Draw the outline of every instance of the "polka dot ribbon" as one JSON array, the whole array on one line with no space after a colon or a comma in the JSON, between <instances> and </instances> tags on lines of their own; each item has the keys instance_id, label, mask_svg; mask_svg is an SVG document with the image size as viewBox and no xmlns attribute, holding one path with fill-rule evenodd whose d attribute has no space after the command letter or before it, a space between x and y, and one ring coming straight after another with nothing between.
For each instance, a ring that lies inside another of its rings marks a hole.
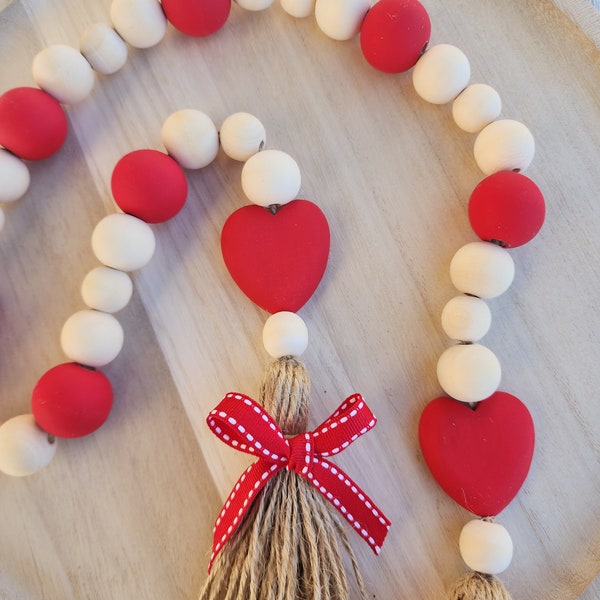
<instances>
[{"instance_id":1,"label":"polka dot ribbon","mask_svg":"<svg viewBox=\"0 0 600 600\"><path fill-rule=\"evenodd\" d=\"M243 394L229 393L207 417L207 423L212 432L230 447L259 457L240 477L226 501L214 527L213 551L209 565L209 573L216 556L235 531L252 502L267 482L281 469L292 470L306 479L329 500L378 555L391 523L368 496L341 469L326 459L342 451L359 437L375 426L376 419L360 395L355 394L346 399L334 413L313 431L287 439L272 417L256 402Z\"/></svg>"}]
</instances>

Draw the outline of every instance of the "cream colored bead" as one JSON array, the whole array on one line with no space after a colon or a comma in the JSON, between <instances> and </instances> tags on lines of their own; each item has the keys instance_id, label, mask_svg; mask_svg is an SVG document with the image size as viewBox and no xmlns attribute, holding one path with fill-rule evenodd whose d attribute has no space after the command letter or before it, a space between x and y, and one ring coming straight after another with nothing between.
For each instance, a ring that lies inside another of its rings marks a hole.
<instances>
[{"instance_id":1,"label":"cream colored bead","mask_svg":"<svg viewBox=\"0 0 600 600\"><path fill-rule=\"evenodd\" d=\"M523 171L528 167L533 159L535 151L535 141L529 129L523 124L515 120L505 119L492 122L480 131L474 143L474 156L479 167L487 176L499 171L508 170Z\"/></svg>"},{"instance_id":2,"label":"cream colored bead","mask_svg":"<svg viewBox=\"0 0 600 600\"><path fill-rule=\"evenodd\" d=\"M299 356L306 350L308 343L308 331L306 325L300 316L295 313L287 311L282 311L271 315L267 320L263 329L263 344L268 354L274 358L279 358L283 356Z\"/></svg>"},{"instance_id":3,"label":"cream colored bead","mask_svg":"<svg viewBox=\"0 0 600 600\"><path fill-rule=\"evenodd\" d=\"M79 51L69 46L61 44L57 44L48 47L38 53L34 59L32 67L33 79L38 86L56 99L59 103L72 104L79 103L91 93L94 83L94 74L91 66Z\"/></svg>"},{"instance_id":4,"label":"cream colored bead","mask_svg":"<svg viewBox=\"0 0 600 600\"><path fill-rule=\"evenodd\" d=\"M57 445L56 439L50 440L48 434L38 427L32 414L24 414L9 419L0 426L0 471L11 476L28 476L47 466L56 453Z\"/></svg>"},{"instance_id":5,"label":"cream colored bead","mask_svg":"<svg viewBox=\"0 0 600 600\"><path fill-rule=\"evenodd\" d=\"M155 237L149 225L140 219L131 215L120 213L114 213L103 218L96 226L92 235L92 246L95 256L105 265L123 271L134 271L143 267L151 260L155 249Z\"/></svg>"},{"instance_id":6,"label":"cream colored bead","mask_svg":"<svg viewBox=\"0 0 600 600\"><path fill-rule=\"evenodd\" d=\"M245 161L258 152L263 148L266 142L266 132L264 126L258 118L251 114L244 112L239 112L231 115L224 120L219 133L221 146L226 154L233 159L240 161Z\"/></svg>"},{"instance_id":7,"label":"cream colored bead","mask_svg":"<svg viewBox=\"0 0 600 600\"><path fill-rule=\"evenodd\" d=\"M315 0L280 0L281 6L285 12L296 18L305 18L311 15L314 10Z\"/></svg>"},{"instance_id":8,"label":"cream colored bead","mask_svg":"<svg viewBox=\"0 0 600 600\"><path fill-rule=\"evenodd\" d=\"M501 366L494 353L486 347L479 344L457 344L446 349L439 358L437 366L437 376L442 389L451 397L462 402L472 403L481 401L492 395L498 388L501 377Z\"/></svg>"},{"instance_id":9,"label":"cream colored bead","mask_svg":"<svg viewBox=\"0 0 600 600\"><path fill-rule=\"evenodd\" d=\"M479 298L465 295L458 295L451 299L445 306L442 312L441 319L442 327L448 337L458 341L469 342L475 342L481 339L489 330L491 323L491 311L485 302Z\"/></svg>"},{"instance_id":10,"label":"cream colored bead","mask_svg":"<svg viewBox=\"0 0 600 600\"><path fill-rule=\"evenodd\" d=\"M172 114L166 119L161 130L162 141L167 151L184 169L197 169L205 167L215 159L218 153L219 145L219 138L217 130L211 119L204 113L198 110L188 109L183 109Z\"/></svg>"},{"instance_id":11,"label":"cream colored bead","mask_svg":"<svg viewBox=\"0 0 600 600\"><path fill-rule=\"evenodd\" d=\"M457 251L450 263L450 276L453 283L459 291L486 299L497 297L506 291L510 286L513 280L515 272L514 262L508 251L495 244L488 242L479 241L466 244Z\"/></svg>"},{"instance_id":12,"label":"cream colored bead","mask_svg":"<svg viewBox=\"0 0 600 600\"><path fill-rule=\"evenodd\" d=\"M30 183L30 174L27 166L21 159L0 147L0 202L12 202L22 197L26 192Z\"/></svg>"},{"instance_id":13,"label":"cream colored bead","mask_svg":"<svg viewBox=\"0 0 600 600\"><path fill-rule=\"evenodd\" d=\"M469 60L461 50L454 46L447 44L437 44L426 51L416 64L413 70L413 84L417 94L427 101L434 104L444 104L453 100L468 84L471 72Z\"/></svg>"},{"instance_id":14,"label":"cream colored bead","mask_svg":"<svg viewBox=\"0 0 600 600\"><path fill-rule=\"evenodd\" d=\"M260 11L265 9L271 6L274 0L236 0L236 3L242 8L246 10L253 11Z\"/></svg>"},{"instance_id":15,"label":"cream colored bead","mask_svg":"<svg viewBox=\"0 0 600 600\"><path fill-rule=\"evenodd\" d=\"M148 48L156 45L164 38L167 28L167 20L160 4L157 0L113 0L110 9L110 16L113 26L119 34L127 43L136 48Z\"/></svg>"},{"instance_id":16,"label":"cream colored bead","mask_svg":"<svg viewBox=\"0 0 600 600\"><path fill-rule=\"evenodd\" d=\"M283 205L295 199L300 189L301 181L301 176L299 168L295 160L283 151L275 150L265 150L254 155L246 162L242 170L242 188L248 199L259 206Z\"/></svg>"},{"instance_id":17,"label":"cream colored bead","mask_svg":"<svg viewBox=\"0 0 600 600\"><path fill-rule=\"evenodd\" d=\"M104 266L100 266L93 269L87 273L82 282L81 291L82 297L87 306L93 309L109 313L114 313L122 309L127 305L131 298L133 289L133 285L130 277L125 272Z\"/></svg>"},{"instance_id":18,"label":"cream colored bead","mask_svg":"<svg viewBox=\"0 0 600 600\"><path fill-rule=\"evenodd\" d=\"M341 41L351 39L359 33L362 22L371 5L370 0L316 0L315 9L315 15L317 24L321 30L330 38Z\"/></svg>"},{"instance_id":19,"label":"cream colored bead","mask_svg":"<svg viewBox=\"0 0 600 600\"><path fill-rule=\"evenodd\" d=\"M124 337L123 329L118 320L113 315L99 311L85 309L71 315L64 324L61 333L60 340L63 351L70 360L91 367L101 367L114 360L122 348Z\"/></svg>"},{"instance_id":20,"label":"cream colored bead","mask_svg":"<svg viewBox=\"0 0 600 600\"><path fill-rule=\"evenodd\" d=\"M459 539L459 547L462 558L469 568L480 573L495 575L501 573L507 569L511 562L513 554L513 545L511 537L507 530L500 524L474 518L463 527Z\"/></svg>"},{"instance_id":21,"label":"cream colored bead","mask_svg":"<svg viewBox=\"0 0 600 600\"><path fill-rule=\"evenodd\" d=\"M80 40L80 51L96 72L106 75L114 73L121 69L126 62L128 53L126 44L114 29L103 23L95 23L84 30Z\"/></svg>"},{"instance_id":22,"label":"cream colored bead","mask_svg":"<svg viewBox=\"0 0 600 600\"><path fill-rule=\"evenodd\" d=\"M501 98L496 90L490 86L485 84L477 83L469 86L460 93L453 102L452 109L452 114L456 123L461 129L470 133L477 133L487 125L499 117L502 107Z\"/></svg>"}]
</instances>

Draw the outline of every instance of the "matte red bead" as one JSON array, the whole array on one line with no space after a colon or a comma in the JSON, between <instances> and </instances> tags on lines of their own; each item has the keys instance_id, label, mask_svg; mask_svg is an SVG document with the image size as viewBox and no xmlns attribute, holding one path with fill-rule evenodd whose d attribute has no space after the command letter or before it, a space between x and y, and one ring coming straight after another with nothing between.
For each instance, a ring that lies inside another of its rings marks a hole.
<instances>
[{"instance_id":1,"label":"matte red bead","mask_svg":"<svg viewBox=\"0 0 600 600\"><path fill-rule=\"evenodd\" d=\"M431 30L431 23L427 12L420 2L416 0L380 0L370 9L362 23L360 34L360 43L363 54L367 61L374 67L379 70L390 73L397 73L406 71L413 67L425 49L429 41Z\"/></svg>"},{"instance_id":2,"label":"matte red bead","mask_svg":"<svg viewBox=\"0 0 600 600\"><path fill-rule=\"evenodd\" d=\"M187 35L195 37L207 36L217 31L224 25L229 15L231 6L231 0L162 0L162 7L170 23L177 29Z\"/></svg>"},{"instance_id":3,"label":"matte red bead","mask_svg":"<svg viewBox=\"0 0 600 600\"><path fill-rule=\"evenodd\" d=\"M0 96L0 145L21 158L27 160L40 160L49 157L61 148L66 138L68 129L66 116L60 104L48 94L40 89L28 87L20 87L9 90Z\"/></svg>"},{"instance_id":4,"label":"matte red bead","mask_svg":"<svg viewBox=\"0 0 600 600\"><path fill-rule=\"evenodd\" d=\"M524 175L511 171L502 171L491 175L482 180L473 191L469 200L468 211L470 223L476 234L485 241L495 241L506 247L517 247L530 241L540 230L545 218L545 204L543 196L536 184Z\"/></svg>"},{"instance_id":5,"label":"matte red bead","mask_svg":"<svg viewBox=\"0 0 600 600\"><path fill-rule=\"evenodd\" d=\"M184 172L178 163L171 157L161 152L154 150L145 149L131 152L120 159L114 168L111 180L112 194L117 205L126 213L137 217L149 223L155 223L167 221L178 213L184 205L187 195L187 183Z\"/></svg>"},{"instance_id":6,"label":"matte red bead","mask_svg":"<svg viewBox=\"0 0 600 600\"><path fill-rule=\"evenodd\" d=\"M40 378L32 393L32 412L39 426L52 435L64 438L74 438L88 435L100 427L106 420L111 410L113 397L112 387L107 377L101 372L84 367L76 363L63 363L52 368Z\"/></svg>"}]
</instances>

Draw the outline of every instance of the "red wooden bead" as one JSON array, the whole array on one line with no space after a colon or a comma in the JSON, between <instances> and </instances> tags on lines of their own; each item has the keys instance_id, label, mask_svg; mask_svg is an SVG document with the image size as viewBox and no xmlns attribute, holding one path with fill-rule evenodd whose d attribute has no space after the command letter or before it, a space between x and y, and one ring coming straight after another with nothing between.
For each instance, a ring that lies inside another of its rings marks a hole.
<instances>
[{"instance_id":1,"label":"red wooden bead","mask_svg":"<svg viewBox=\"0 0 600 600\"><path fill-rule=\"evenodd\" d=\"M473 191L469 200L468 211L470 223L476 234L485 241L495 241L506 247L517 247L530 241L539 231L543 223L545 215L545 204L543 196L536 184L524 175L511 171L502 171L491 175L482 180Z\"/></svg>"},{"instance_id":2,"label":"red wooden bead","mask_svg":"<svg viewBox=\"0 0 600 600\"><path fill-rule=\"evenodd\" d=\"M112 387L107 377L101 372L84 367L76 363L63 363L52 368L40 378L32 393L32 412L39 426L52 435L64 438L74 438L88 435L100 427L106 420L111 410L113 397Z\"/></svg>"},{"instance_id":3,"label":"red wooden bead","mask_svg":"<svg viewBox=\"0 0 600 600\"><path fill-rule=\"evenodd\" d=\"M9 90L0 96L0 145L21 158L28 160L40 160L49 157L61 148L66 138L68 129L66 116L60 104L48 94L40 89L28 87L20 87Z\"/></svg>"},{"instance_id":4,"label":"red wooden bead","mask_svg":"<svg viewBox=\"0 0 600 600\"><path fill-rule=\"evenodd\" d=\"M422 4L416 0L380 0L370 9L362 23L360 34L360 43L363 54L367 61L374 67L379 70L390 73L397 73L405 71L413 67L425 49L429 41L431 30L431 23L428 14Z\"/></svg>"},{"instance_id":5,"label":"red wooden bead","mask_svg":"<svg viewBox=\"0 0 600 600\"><path fill-rule=\"evenodd\" d=\"M155 223L167 221L178 213L184 205L187 195L187 183L184 172L177 162L169 156L161 152L154 150L145 149L131 152L122 157L115 166L111 180L111 185L113 196L117 204L124 212L137 217L149 223Z\"/></svg>"},{"instance_id":6,"label":"red wooden bead","mask_svg":"<svg viewBox=\"0 0 600 600\"><path fill-rule=\"evenodd\" d=\"M229 15L231 6L231 0L162 0L162 7L168 19L175 28L187 35L197 37L207 36L219 30L225 23Z\"/></svg>"}]
</instances>

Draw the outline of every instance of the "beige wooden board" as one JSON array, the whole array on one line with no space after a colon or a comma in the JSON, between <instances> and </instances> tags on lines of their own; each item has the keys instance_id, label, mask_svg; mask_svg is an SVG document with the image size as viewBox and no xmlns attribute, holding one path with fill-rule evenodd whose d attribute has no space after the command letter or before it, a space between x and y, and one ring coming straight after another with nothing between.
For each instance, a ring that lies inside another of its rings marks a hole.
<instances>
[{"instance_id":1,"label":"beige wooden board","mask_svg":"<svg viewBox=\"0 0 600 600\"><path fill-rule=\"evenodd\" d=\"M108 180L118 157L137 147L161 148L159 130L165 117L179 108L203 109L219 124L229 113L247 109L264 120L270 147L284 149L297 159L303 173L302 196L317 202L328 216L333 236L329 268L317 292L300 313L309 325L310 344L304 358L313 380L313 424L317 424L351 392L361 391L379 418L378 427L337 460L381 505L394 523L379 559L356 535L351 538L373 598L435 600L465 570L457 550L458 534L470 515L445 496L430 477L418 447L417 424L421 408L440 392L435 376L436 359L448 343L439 326L440 309L454 293L446 268L457 247L474 239L465 214L469 193L482 176L472 158L473 136L458 131L447 107L428 106L413 92L409 76L376 73L363 60L356 40L340 44L321 35L312 19L296 21L276 6L256 15L234 7L224 30L206 39L190 39L170 28L163 43L147 51L134 50L121 73L98 79L91 98L67 110L71 131L65 147L53 158L31 166L32 186L26 197L6 210L7 222L0 240L0 340L0 421L29 410L29 393L44 370L64 360L58 340L63 321L82 306L78 285L95 262L88 239L96 221L114 210ZM206 574L213 518L247 460L213 438L203 422L207 413L230 389L255 394L267 359L259 338L265 316L231 282L220 257L219 234L227 215L245 203L239 181L241 166L220 155L214 166L189 174L189 202L173 221L155 227L158 245L152 264L135 274L135 299L119 316L127 336L122 354L104 370L115 386L115 408L104 428L85 439L62 442L51 466L31 478L0 480L0 598L24 600L103 599L194 599ZM537 448L530 474L520 494L498 518L512 533L516 556L503 578L518 600L597 599L600 564L600 376L598 239L599 235L600 55L595 45L551 2L427 0L433 24L432 42L454 42L471 58L473 79L496 86L504 100L503 116L524 121L536 135L537 155L528 173L545 192L549 212L544 229L532 243L512 252L518 272L511 290L491 303L494 324L485 341L503 363L503 388L525 400L537 425ZM37 51L51 43L77 44L81 30L94 21L107 21L109 1L15 0L0 15L0 91L32 83L30 64Z\"/></svg>"}]
</instances>

